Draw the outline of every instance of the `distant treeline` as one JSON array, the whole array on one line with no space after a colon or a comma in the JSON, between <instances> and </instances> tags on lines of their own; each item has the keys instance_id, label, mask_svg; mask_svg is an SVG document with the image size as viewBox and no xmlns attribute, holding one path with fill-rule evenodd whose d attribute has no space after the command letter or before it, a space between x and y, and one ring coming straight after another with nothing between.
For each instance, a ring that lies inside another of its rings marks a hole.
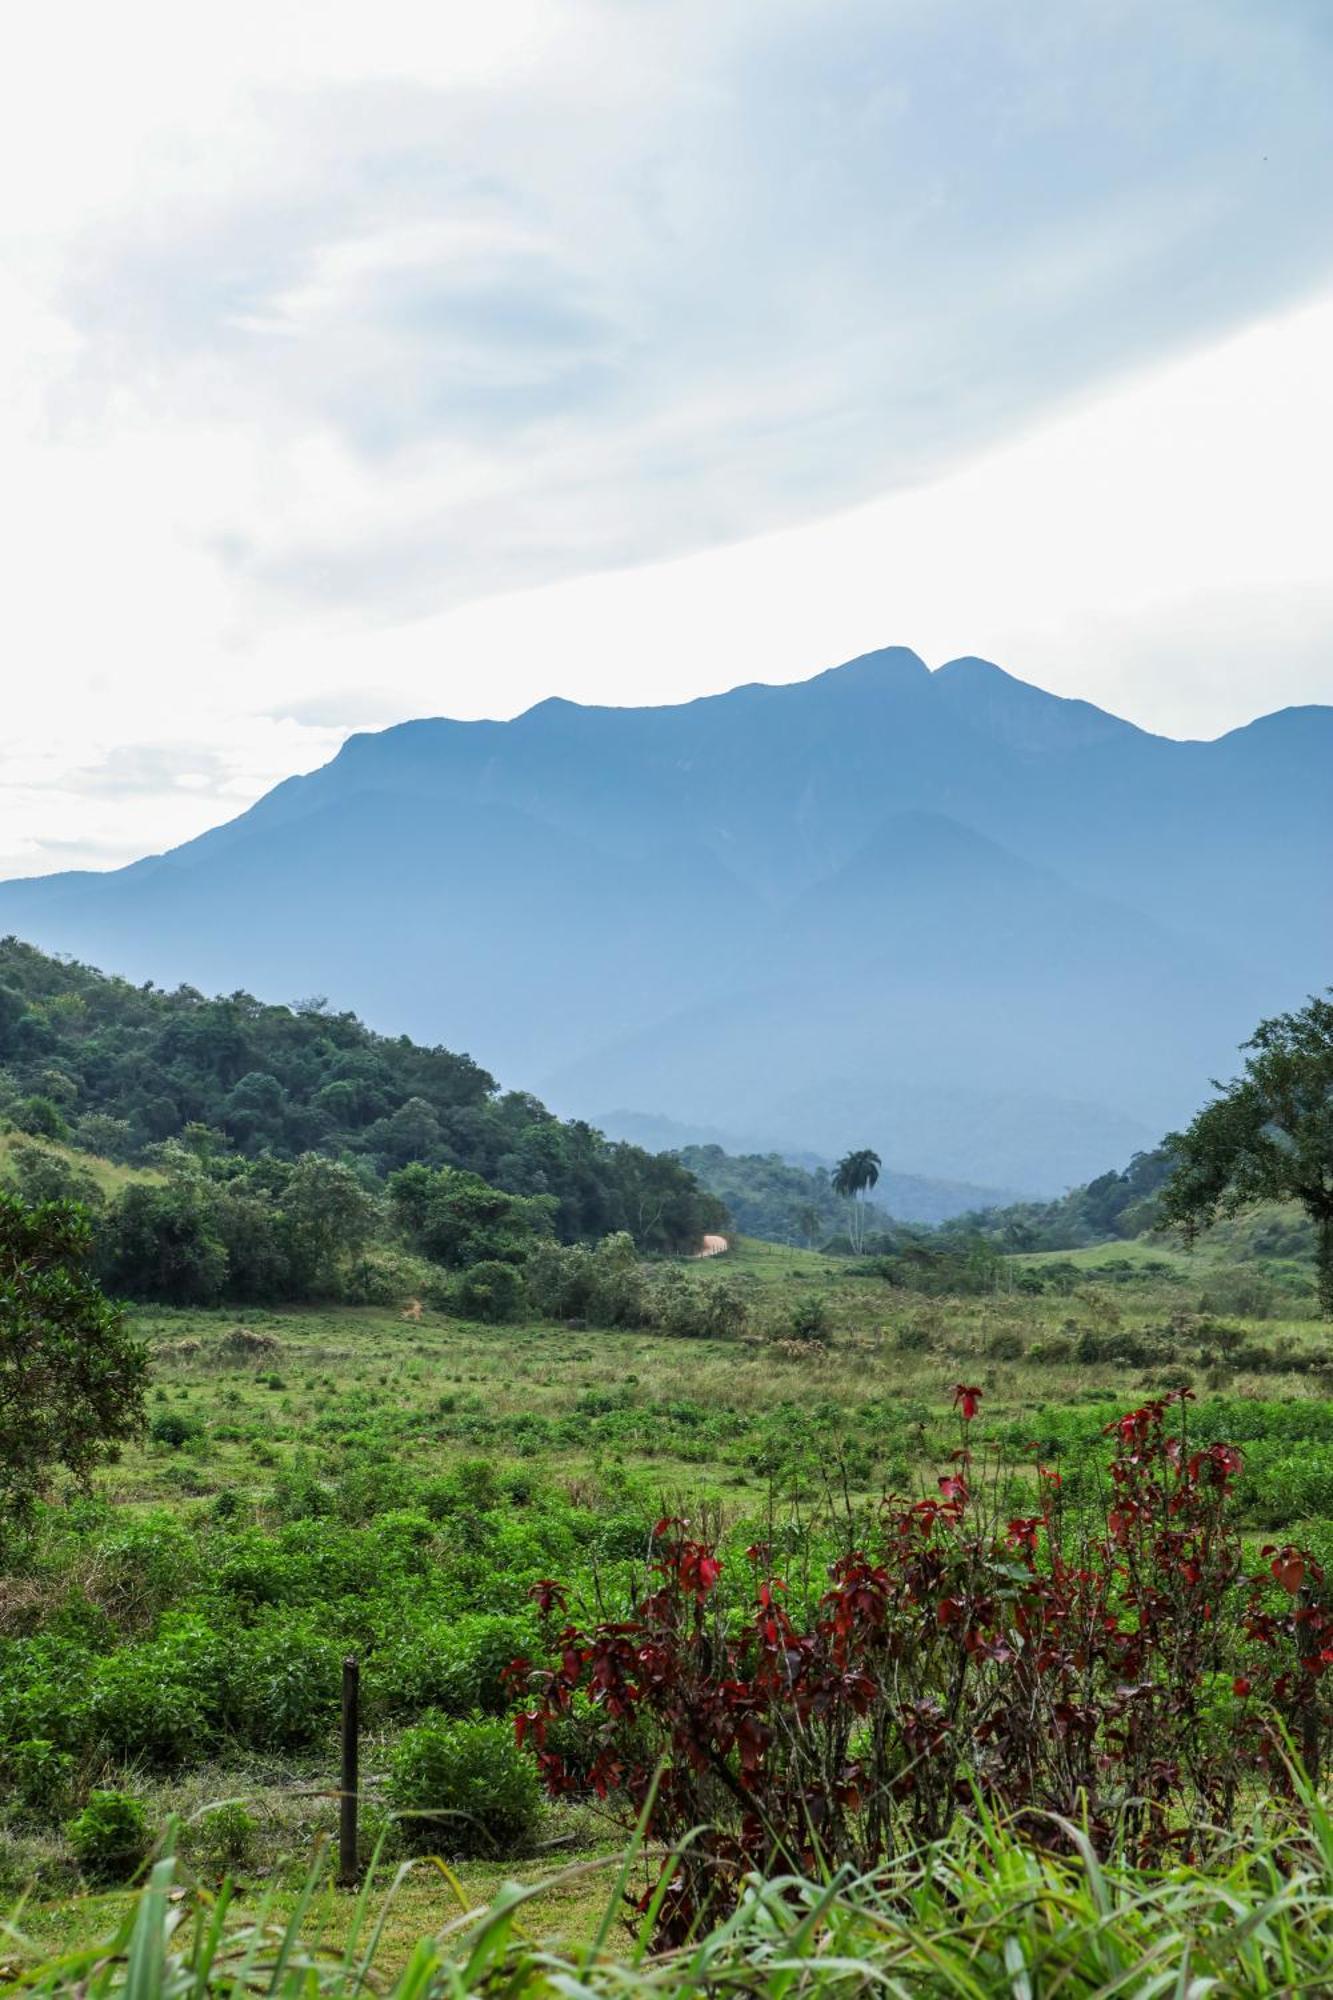
<instances>
[{"instance_id":1,"label":"distant treeline","mask_svg":"<svg viewBox=\"0 0 1333 2000\"><path fill-rule=\"evenodd\" d=\"M507 1199L536 1205L542 1232L568 1244L626 1231L641 1252L687 1249L727 1222L725 1208L677 1159L609 1140L584 1122L560 1120L525 1092L504 1092L470 1056L373 1033L354 1016L314 999L291 1007L264 1003L243 992L212 1000L186 986L169 993L52 958L11 937L0 942L0 1117L32 1138L62 1141L108 1161L159 1168L196 1256L201 1211L211 1218L205 1235L223 1247L233 1294L266 1295L258 1267L276 1254L251 1225L265 1208L283 1213L292 1269L317 1255L310 1225L290 1219L319 1205L344 1217L344 1250L374 1228L360 1208L392 1210L386 1191L405 1168L471 1177ZM142 1259L147 1212L168 1197L142 1189L114 1205L126 1210L117 1268L129 1273ZM170 1231L155 1229L165 1257Z\"/></svg>"},{"instance_id":2,"label":"distant treeline","mask_svg":"<svg viewBox=\"0 0 1333 2000\"><path fill-rule=\"evenodd\" d=\"M1152 1229L1157 1221L1157 1196L1172 1171L1171 1155L1164 1147L1136 1154L1124 1171L1110 1171L1052 1201L1022 1203L974 1211L958 1217L941 1229L944 1236L983 1239L1005 1253L1076 1249L1103 1242L1132 1239Z\"/></svg>"},{"instance_id":3,"label":"distant treeline","mask_svg":"<svg viewBox=\"0 0 1333 2000\"><path fill-rule=\"evenodd\" d=\"M823 1247L846 1235L847 1201L833 1192L828 1171L804 1169L775 1153L732 1155L716 1144L679 1147L674 1155L705 1189L722 1201L741 1234L812 1247ZM867 1207L867 1236L873 1236L892 1227L887 1212L871 1203Z\"/></svg>"},{"instance_id":4,"label":"distant treeline","mask_svg":"<svg viewBox=\"0 0 1333 2000\"><path fill-rule=\"evenodd\" d=\"M1057 1199L974 1209L935 1224L907 1223L893 1218L882 1204L866 1204L865 1249L891 1276L912 1271L917 1282L938 1271L943 1288L967 1291L975 1279L987 1290L994 1282L992 1264L1002 1254L1074 1249L1138 1236L1155 1226L1158 1193L1171 1171L1170 1157L1164 1148L1136 1155L1125 1170L1108 1172ZM678 1148L676 1156L706 1188L722 1199L742 1233L832 1250L847 1249L848 1202L834 1191L827 1171L806 1169L775 1154L731 1155L715 1144Z\"/></svg>"}]
</instances>

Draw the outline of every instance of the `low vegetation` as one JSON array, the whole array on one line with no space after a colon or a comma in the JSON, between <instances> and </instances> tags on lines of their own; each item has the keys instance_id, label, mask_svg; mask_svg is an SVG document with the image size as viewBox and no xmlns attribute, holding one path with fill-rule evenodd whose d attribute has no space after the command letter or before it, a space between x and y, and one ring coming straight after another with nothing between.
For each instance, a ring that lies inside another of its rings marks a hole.
<instances>
[{"instance_id":1,"label":"low vegetation","mask_svg":"<svg viewBox=\"0 0 1333 2000\"><path fill-rule=\"evenodd\" d=\"M847 1868L815 1879L786 1874L748 1881L733 1913L680 1948L653 1950L648 1915L627 1923L623 1903L637 1853L573 1865L475 1902L455 1873L442 1881L431 1862L368 1881L356 1899L334 1894L318 1861L286 1906L270 1894L251 1905L230 1879L215 1889L171 1850L172 1831L146 1885L109 1929L28 1967L22 1990L103 1999L122 1994L342 1996L374 1991L391 2000L504 1992L520 2000L639 1995L675 2000L701 1991L849 1996L877 1990L896 2000L1007 2000L1032 1995L1226 1994L1240 2000L1325 1991L1333 1984L1333 1828L1310 1797L1306 1823L1298 1832L1269 1817L1218 1853L1206 1872L1183 1864L1147 1875L1118 1859L1099 1863L1071 1826L1071 1853L1061 1857L981 1811L958 1821L947 1839L864 1877ZM18 1965L25 1950L21 1915L6 1931ZM581 1938L567 1934L570 1907L579 1909ZM435 1884L424 1903L418 1895L423 1876Z\"/></svg>"}]
</instances>

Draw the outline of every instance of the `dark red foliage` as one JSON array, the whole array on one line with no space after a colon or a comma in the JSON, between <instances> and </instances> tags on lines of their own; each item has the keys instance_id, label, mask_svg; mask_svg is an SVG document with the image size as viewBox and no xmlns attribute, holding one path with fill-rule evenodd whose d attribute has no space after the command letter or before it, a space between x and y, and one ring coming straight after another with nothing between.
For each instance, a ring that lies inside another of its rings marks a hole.
<instances>
[{"instance_id":1,"label":"dark red foliage","mask_svg":"<svg viewBox=\"0 0 1333 2000\"><path fill-rule=\"evenodd\" d=\"M1093 1520L1067 1521L1057 1474L1038 1477L1032 1514L989 1516L965 1449L932 1498L885 1500L875 1541L838 1559L813 1617L794 1623L765 1547L752 1546L746 1603L728 1595L719 1557L677 1518L658 1522L654 1584L629 1620L551 1629L548 1664L521 1670L532 1698L517 1724L553 1794L587 1788L636 1816L651 1797L647 1833L670 1848L690 1834L660 1918L663 1939L678 1939L731 1905L744 1872L877 1864L897 1847L938 1837L977 1794L1001 1811L1035 1809L1028 1828L1058 1839L1053 1814L1080 1822L1103 1850L1119 1834L1143 1863L1199 1852L1204 1828L1225 1829L1257 1772L1270 1787L1289 1788L1285 1740L1316 1770L1328 1717L1322 1682L1333 1661L1333 1615L1324 1608L1323 1571L1297 1548L1268 1548L1258 1575L1246 1575L1231 1495L1242 1457L1225 1443L1190 1449L1183 1433L1187 1391L1128 1413L1114 1425L1107 1505ZM556 1743L577 1702L586 1726L577 1765ZM960 1383L954 1398L965 1426L973 1420L980 1392ZM540 1585L542 1611L564 1610L557 1586Z\"/></svg>"}]
</instances>

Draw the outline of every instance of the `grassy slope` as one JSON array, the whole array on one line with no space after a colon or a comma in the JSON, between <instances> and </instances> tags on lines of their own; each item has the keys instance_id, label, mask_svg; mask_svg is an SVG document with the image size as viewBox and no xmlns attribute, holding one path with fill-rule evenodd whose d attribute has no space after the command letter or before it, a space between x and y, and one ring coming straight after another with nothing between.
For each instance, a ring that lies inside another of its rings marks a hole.
<instances>
[{"instance_id":1,"label":"grassy slope","mask_svg":"<svg viewBox=\"0 0 1333 2000\"><path fill-rule=\"evenodd\" d=\"M130 1183L162 1178L148 1169L123 1165L54 1141L33 1138L22 1132L12 1130L0 1133L0 1185L13 1182L15 1178L13 1155L18 1148L33 1148L55 1155L73 1167L90 1174L106 1197L115 1199Z\"/></svg>"}]
</instances>

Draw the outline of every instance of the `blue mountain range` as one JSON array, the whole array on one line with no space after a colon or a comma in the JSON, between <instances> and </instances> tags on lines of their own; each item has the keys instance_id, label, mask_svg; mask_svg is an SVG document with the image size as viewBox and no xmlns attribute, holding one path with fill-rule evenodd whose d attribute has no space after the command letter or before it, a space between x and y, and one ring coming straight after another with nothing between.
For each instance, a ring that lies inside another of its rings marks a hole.
<instances>
[{"instance_id":1,"label":"blue mountain range","mask_svg":"<svg viewBox=\"0 0 1333 2000\"><path fill-rule=\"evenodd\" d=\"M823 1154L870 1143L897 1167L1042 1194L1125 1160L1192 1113L1256 1021L1328 985L1333 964L1333 708L1284 709L1209 743L1154 736L1087 703L1053 697L976 658L929 670L913 652L890 647L789 686L750 685L674 707L612 709L548 700L509 722L416 721L351 739L326 767L279 785L242 816L172 851L111 873L74 873L0 884L0 928L135 978L292 998L325 993L381 1028L469 1051L506 1082L594 1120L611 1106Z\"/></svg>"}]
</instances>

